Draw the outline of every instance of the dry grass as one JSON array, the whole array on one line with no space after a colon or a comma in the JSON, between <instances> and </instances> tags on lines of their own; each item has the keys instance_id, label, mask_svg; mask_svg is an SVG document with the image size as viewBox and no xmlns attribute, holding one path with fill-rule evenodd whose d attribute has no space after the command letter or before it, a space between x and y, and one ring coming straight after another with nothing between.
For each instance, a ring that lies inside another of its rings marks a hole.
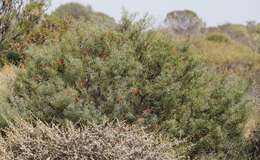
<instances>
[{"instance_id":1,"label":"dry grass","mask_svg":"<svg viewBox=\"0 0 260 160\"><path fill-rule=\"evenodd\" d=\"M15 68L14 67L10 65L7 65L3 67L0 71L0 97L6 97L10 95L12 91L12 87L15 80L16 76Z\"/></svg>"},{"instance_id":2,"label":"dry grass","mask_svg":"<svg viewBox=\"0 0 260 160\"><path fill-rule=\"evenodd\" d=\"M0 138L0 156L4 160L80 160L146 160L174 160L172 148L172 145L156 138L152 135L146 134L141 128L127 126L121 123L115 125L109 124L97 126L98 125L90 125L81 129L77 129L73 126L62 128L54 125L50 127L41 122L39 122L34 126L28 123L22 122L17 125L12 125L6 132L6 138Z\"/></svg>"},{"instance_id":3,"label":"dry grass","mask_svg":"<svg viewBox=\"0 0 260 160\"><path fill-rule=\"evenodd\" d=\"M257 127L257 125L259 122L259 116L258 118L257 113L250 113L249 118L245 126L244 132L244 136L246 140L250 140L250 139L252 136L252 134Z\"/></svg>"},{"instance_id":4,"label":"dry grass","mask_svg":"<svg viewBox=\"0 0 260 160\"><path fill-rule=\"evenodd\" d=\"M247 141L246 147L248 156L250 160L259 160L260 158L260 123L258 122L257 124L257 121L254 125L253 131L252 129L248 138L247 136L247 140L246 143Z\"/></svg>"},{"instance_id":5,"label":"dry grass","mask_svg":"<svg viewBox=\"0 0 260 160\"><path fill-rule=\"evenodd\" d=\"M230 65L232 67L231 65L241 67L247 66L250 67L260 68L260 55L252 51L250 48L235 42L227 43L223 43L213 42L205 40L198 40L194 42L191 43L194 45L194 50L197 50L202 56L209 64L215 64L221 66L226 66Z\"/></svg>"},{"instance_id":6,"label":"dry grass","mask_svg":"<svg viewBox=\"0 0 260 160\"><path fill-rule=\"evenodd\" d=\"M5 121L3 118L9 117L9 115L13 115L14 112L10 109L10 105L8 99L12 95L13 91L13 86L16 78L16 74L15 67L14 67L10 65L7 65L0 69L0 126L5 125Z\"/></svg>"}]
</instances>

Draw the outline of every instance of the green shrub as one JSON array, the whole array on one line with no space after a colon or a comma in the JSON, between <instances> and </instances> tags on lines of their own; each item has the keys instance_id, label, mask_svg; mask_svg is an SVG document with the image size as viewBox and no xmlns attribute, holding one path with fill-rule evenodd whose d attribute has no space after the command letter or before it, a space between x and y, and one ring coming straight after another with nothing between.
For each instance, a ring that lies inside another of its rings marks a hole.
<instances>
[{"instance_id":1,"label":"green shrub","mask_svg":"<svg viewBox=\"0 0 260 160\"><path fill-rule=\"evenodd\" d=\"M71 16L72 18L77 19L77 20L81 18L85 20L89 20L90 19L90 15L92 11L91 7L86 7L78 3L67 3L58 7L52 14L60 18L63 18L67 16Z\"/></svg>"},{"instance_id":2,"label":"green shrub","mask_svg":"<svg viewBox=\"0 0 260 160\"><path fill-rule=\"evenodd\" d=\"M68 30L72 23L72 21L70 17L65 17L62 19L52 15L45 15L44 20L42 20L41 24L33 28L31 32L27 35L26 40L26 42L30 45L34 45L32 44L38 45L42 45L48 42L50 43L52 41L59 41L62 34L66 32Z\"/></svg>"},{"instance_id":3,"label":"green shrub","mask_svg":"<svg viewBox=\"0 0 260 160\"><path fill-rule=\"evenodd\" d=\"M230 37L229 39L226 35L222 34L216 33L214 34L210 34L207 38L208 42L209 41L220 43L229 43L230 41Z\"/></svg>"},{"instance_id":4,"label":"green shrub","mask_svg":"<svg viewBox=\"0 0 260 160\"><path fill-rule=\"evenodd\" d=\"M44 12L46 5L46 1L31 1L27 2L23 0L16 0L14 1L5 2L1 1L0 14L1 12L0 21L1 26L0 29L0 67L4 66L4 65L9 63L13 63L17 65L22 63L23 55L23 51L27 49L28 45L26 42L27 37L36 26L41 22Z\"/></svg>"},{"instance_id":5,"label":"green shrub","mask_svg":"<svg viewBox=\"0 0 260 160\"><path fill-rule=\"evenodd\" d=\"M147 22L145 18L138 21L133 21L124 16L119 26L110 29L86 22L78 22L65 34L61 37L61 41L40 47L32 47L27 52L26 70L18 75L12 105L23 113L31 112L42 120L49 122L63 122L68 119L74 122L99 121L103 118L128 120L128 122L134 122L141 118L145 119L144 124L153 127L159 125L159 129L173 138L187 139L188 143L194 144L188 155L193 158L201 154L218 154L220 158L241 156L235 152L240 152L242 138L241 134L246 113L245 106L241 99L247 87L247 82L236 76L226 76L216 72L213 68L206 66L200 58L191 54L189 49L178 46L166 35L156 31L147 31ZM172 53L173 47L177 48L177 53ZM230 146L235 147L234 152L230 152Z\"/></svg>"},{"instance_id":6,"label":"green shrub","mask_svg":"<svg viewBox=\"0 0 260 160\"><path fill-rule=\"evenodd\" d=\"M95 12L91 7L92 6L85 6L78 3L68 3L58 7L51 15L60 19L62 19L70 17L75 20L77 21L81 20L86 22L87 21L101 25L103 25L111 27L115 25L115 20L107 15L103 13L99 12Z\"/></svg>"},{"instance_id":7,"label":"green shrub","mask_svg":"<svg viewBox=\"0 0 260 160\"><path fill-rule=\"evenodd\" d=\"M186 139L194 144L189 154L191 157L203 153L212 153L216 152L221 153L226 156L231 153L227 152L231 143L233 147L241 148L243 124L245 120L245 106L241 101L241 97L246 90L247 84L240 79L234 76L228 77L223 77L218 74L214 75L211 74L215 72L204 67L202 62L186 55L182 55L172 60L168 64L164 66L161 73L153 83L147 86L146 91L148 92L146 95L148 104L145 106L151 106L152 111L162 125L162 129L166 131L171 137Z\"/></svg>"},{"instance_id":8,"label":"green shrub","mask_svg":"<svg viewBox=\"0 0 260 160\"><path fill-rule=\"evenodd\" d=\"M25 109L34 114L40 118L49 122L53 120L57 122L63 121L63 119L67 118L66 115L72 111L76 112L68 116L71 120L76 118L72 116L78 116L77 120L81 119L83 121L88 119L90 117L84 117L87 116L91 117L96 115L96 113L90 111L93 107L85 96L86 100L82 101L83 95L80 95L81 81L84 79L83 74L83 67L82 60L78 58L73 57L69 54L65 55L55 46L51 48L49 47L42 50L36 50L39 52L33 54L30 60L27 64L27 70L19 76L18 76L16 84L16 95L18 95L13 98L20 103L15 103L19 109ZM89 115L85 115L89 112Z\"/></svg>"},{"instance_id":9,"label":"green shrub","mask_svg":"<svg viewBox=\"0 0 260 160\"><path fill-rule=\"evenodd\" d=\"M7 49L10 47L10 43L13 42L20 42L30 31L34 26L38 24L41 19L41 18L44 13L44 9L46 4L45 1L34 1L26 2L22 0L18 0L16 1L12 1L4 3L1 3L1 7L0 10L1 14L3 14L0 18L1 25L0 32L0 49L2 50Z\"/></svg>"}]
</instances>

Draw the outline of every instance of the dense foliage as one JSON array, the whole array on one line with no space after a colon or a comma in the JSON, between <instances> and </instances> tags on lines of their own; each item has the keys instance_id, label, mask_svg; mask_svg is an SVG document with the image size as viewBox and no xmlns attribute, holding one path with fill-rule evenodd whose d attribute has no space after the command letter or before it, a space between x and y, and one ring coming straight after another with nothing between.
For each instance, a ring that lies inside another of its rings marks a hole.
<instances>
[{"instance_id":1,"label":"dense foliage","mask_svg":"<svg viewBox=\"0 0 260 160\"><path fill-rule=\"evenodd\" d=\"M114 29L108 29L79 22L69 31L63 35L60 42L40 47L31 47L27 52L26 70L18 74L15 86L15 93L11 98L12 107L17 109L28 118L30 113L44 121L62 123L66 120L86 122L90 120L98 122L104 118L126 120L131 123L144 118L143 124L154 128L158 123L162 131L174 138L186 139L195 146L188 152L192 156L201 153L220 153L227 154L230 144L237 146L242 139L241 133L245 116L244 103L241 102L241 98L247 86L246 82L235 76L224 76L219 74L212 68L207 67L197 56L190 54L190 50L182 46L175 46L172 40L166 35L156 31L144 32L147 23L145 19L134 22L125 17L120 25ZM171 50L176 47L176 54Z\"/></svg>"},{"instance_id":2,"label":"dense foliage","mask_svg":"<svg viewBox=\"0 0 260 160\"><path fill-rule=\"evenodd\" d=\"M23 49L25 49L27 45L25 41L23 41L28 35L31 31L31 29L39 23L44 13L44 11L46 6L44 1L31 0L28 4L26 0L5 0L0 2L0 66L2 66L5 62L7 60L16 64L22 60L22 53Z\"/></svg>"}]
</instances>

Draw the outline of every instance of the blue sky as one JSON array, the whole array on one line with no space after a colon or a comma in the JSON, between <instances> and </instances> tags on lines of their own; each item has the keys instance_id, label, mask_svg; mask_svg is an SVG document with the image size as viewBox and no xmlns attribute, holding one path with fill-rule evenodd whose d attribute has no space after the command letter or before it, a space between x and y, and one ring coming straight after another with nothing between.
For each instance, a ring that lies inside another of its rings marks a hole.
<instances>
[{"instance_id":1,"label":"blue sky","mask_svg":"<svg viewBox=\"0 0 260 160\"><path fill-rule=\"evenodd\" d=\"M120 19L122 8L124 8L128 11L133 12L144 13L148 13L156 19L158 23L162 22L165 16L169 11L176 10L190 9L196 12L209 26L213 26L229 22L232 23L245 23L250 20L254 20L260 23L260 0L52 0L52 9L58 6L63 3L72 2L78 2L87 5L87 4L91 5L94 10L100 11L105 13L115 18L116 20Z\"/></svg>"}]
</instances>

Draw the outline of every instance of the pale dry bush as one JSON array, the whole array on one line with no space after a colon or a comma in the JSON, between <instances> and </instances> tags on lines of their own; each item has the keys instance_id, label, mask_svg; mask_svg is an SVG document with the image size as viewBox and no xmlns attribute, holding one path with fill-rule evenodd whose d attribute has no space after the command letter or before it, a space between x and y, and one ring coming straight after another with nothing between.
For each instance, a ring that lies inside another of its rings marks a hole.
<instances>
[{"instance_id":1,"label":"pale dry bush","mask_svg":"<svg viewBox=\"0 0 260 160\"><path fill-rule=\"evenodd\" d=\"M5 65L4 67L0 69L0 127L7 125L5 119L8 118L12 117L15 113L15 112L11 107L9 101L9 97L12 95L14 87L13 88L16 77L16 69L14 66L10 65Z\"/></svg>"},{"instance_id":2,"label":"pale dry bush","mask_svg":"<svg viewBox=\"0 0 260 160\"><path fill-rule=\"evenodd\" d=\"M68 127L59 127L55 125L49 126L41 122L38 122L34 125L22 121L15 125L11 124L9 129L5 131L6 135L4 138L0 138L0 157L5 160L82 160L80 159L88 160L145 160L171 160L175 159L171 144L154 137L154 135L146 134L141 128L127 126L122 123L99 125L90 124L84 128L78 129L69 124Z\"/></svg>"},{"instance_id":3,"label":"pale dry bush","mask_svg":"<svg viewBox=\"0 0 260 160\"><path fill-rule=\"evenodd\" d=\"M1 97L5 97L10 96L11 92L12 92L13 84L16 78L16 72L14 67L10 65L7 65L3 67L0 71L0 95Z\"/></svg>"}]
</instances>

